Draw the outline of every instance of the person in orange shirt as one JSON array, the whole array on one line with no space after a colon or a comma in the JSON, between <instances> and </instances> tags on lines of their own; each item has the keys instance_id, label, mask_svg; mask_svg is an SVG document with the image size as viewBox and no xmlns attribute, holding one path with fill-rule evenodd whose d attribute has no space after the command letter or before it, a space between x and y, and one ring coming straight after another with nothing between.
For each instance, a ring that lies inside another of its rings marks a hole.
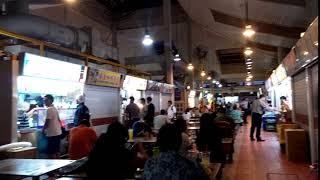
<instances>
[{"instance_id":1,"label":"person in orange shirt","mask_svg":"<svg viewBox=\"0 0 320 180\"><path fill-rule=\"evenodd\" d=\"M79 125L78 127L75 127L70 130L69 137L69 147L68 151L70 159L75 160L80 159L89 155L90 152L97 139L97 136L95 131L91 128L90 127L90 122L87 120L82 120Z\"/></svg>"}]
</instances>

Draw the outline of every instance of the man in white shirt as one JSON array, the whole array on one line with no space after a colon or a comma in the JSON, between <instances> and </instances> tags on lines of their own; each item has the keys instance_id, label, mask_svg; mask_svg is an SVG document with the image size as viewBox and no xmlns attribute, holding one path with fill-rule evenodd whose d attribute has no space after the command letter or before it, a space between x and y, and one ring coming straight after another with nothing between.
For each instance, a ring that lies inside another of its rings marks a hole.
<instances>
[{"instance_id":1,"label":"man in white shirt","mask_svg":"<svg viewBox=\"0 0 320 180\"><path fill-rule=\"evenodd\" d=\"M170 123L176 116L176 108L173 104L172 101L168 101L168 106L167 115L169 119Z\"/></svg>"},{"instance_id":2,"label":"man in white shirt","mask_svg":"<svg viewBox=\"0 0 320 180\"><path fill-rule=\"evenodd\" d=\"M158 132L158 131L161 127L167 123L169 123L169 120L166 114L166 112L163 108L160 112L160 115L159 115L155 117L154 118L154 130Z\"/></svg>"},{"instance_id":3,"label":"man in white shirt","mask_svg":"<svg viewBox=\"0 0 320 180\"><path fill-rule=\"evenodd\" d=\"M48 142L46 153L53 159L57 159L59 158L60 146L60 139L61 139L60 135L62 134L60 118L57 110L52 103L53 103L54 99L52 95L46 95L44 98L44 102L47 108L47 113L45 123L43 127L43 132L47 138L47 142Z\"/></svg>"},{"instance_id":4,"label":"man in white shirt","mask_svg":"<svg viewBox=\"0 0 320 180\"><path fill-rule=\"evenodd\" d=\"M262 116L264 112L262 111L266 110L270 111L274 111L274 109L268 105L268 104L265 99L265 97L264 95L260 95L259 99L257 99L253 102L252 107L252 122L250 132L250 137L251 141L254 141L254 132L256 128L256 135L257 141L263 141L265 140L261 139L260 132L261 132Z\"/></svg>"}]
</instances>

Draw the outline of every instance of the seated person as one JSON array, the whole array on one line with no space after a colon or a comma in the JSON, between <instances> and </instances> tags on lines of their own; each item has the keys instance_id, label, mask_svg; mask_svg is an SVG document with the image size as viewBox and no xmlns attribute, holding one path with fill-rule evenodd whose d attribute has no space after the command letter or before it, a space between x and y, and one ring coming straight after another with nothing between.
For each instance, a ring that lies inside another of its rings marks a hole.
<instances>
[{"instance_id":1,"label":"seated person","mask_svg":"<svg viewBox=\"0 0 320 180\"><path fill-rule=\"evenodd\" d=\"M152 128L146 123L142 120L140 120L135 122L134 121L132 128L133 126L133 136L136 137L142 137L146 136L150 134L152 134Z\"/></svg>"},{"instance_id":2,"label":"seated person","mask_svg":"<svg viewBox=\"0 0 320 180\"><path fill-rule=\"evenodd\" d=\"M169 122L169 119L166 114L166 110L162 109L160 112L160 115L159 115L155 117L154 118L154 129L157 131L165 124Z\"/></svg>"},{"instance_id":3,"label":"seated person","mask_svg":"<svg viewBox=\"0 0 320 180\"><path fill-rule=\"evenodd\" d=\"M231 111L226 115L230 117L234 120L235 125L236 124L240 124L242 126L243 121L242 117L242 113L238 108L236 104L234 104L233 107L232 111Z\"/></svg>"},{"instance_id":4,"label":"seated person","mask_svg":"<svg viewBox=\"0 0 320 180\"><path fill-rule=\"evenodd\" d=\"M102 134L98 139L94 147L90 153L88 157L88 161L86 165L86 170L88 179L100 179L103 177L105 177L101 179L120 179L133 178L136 168L135 164L137 158L136 154L132 151L128 150L125 146L128 138L128 131L123 125L118 122L113 122L108 128L107 132Z\"/></svg>"},{"instance_id":5,"label":"seated person","mask_svg":"<svg viewBox=\"0 0 320 180\"><path fill-rule=\"evenodd\" d=\"M187 108L183 114L182 116L185 121L189 121L191 117L190 108Z\"/></svg>"},{"instance_id":6,"label":"seated person","mask_svg":"<svg viewBox=\"0 0 320 180\"><path fill-rule=\"evenodd\" d=\"M225 121L231 124L231 127L234 129L235 126L234 121L232 118L226 115L226 109L222 107L223 108L219 108L217 112L217 117L213 120L216 121Z\"/></svg>"},{"instance_id":7,"label":"seated person","mask_svg":"<svg viewBox=\"0 0 320 180\"><path fill-rule=\"evenodd\" d=\"M182 138L182 142L180 147L179 152L182 156L187 157L188 151L188 150L192 149L192 143L190 139L189 140L189 135L186 133L187 127L186 121L180 118L178 118L175 122L175 124L174 124L179 132L181 133Z\"/></svg>"},{"instance_id":8,"label":"seated person","mask_svg":"<svg viewBox=\"0 0 320 180\"><path fill-rule=\"evenodd\" d=\"M189 160L182 156L178 153L181 143L182 139L181 134L174 125L170 124L166 124L160 129L157 138L157 143L159 146L160 154L157 156L152 158L147 161L144 167L143 179L146 180L180 180L178 179L185 180L200 180L209 179L209 178L200 165L195 162Z\"/></svg>"},{"instance_id":9,"label":"seated person","mask_svg":"<svg viewBox=\"0 0 320 180\"><path fill-rule=\"evenodd\" d=\"M93 146L97 139L97 136L95 131L91 128L90 129L90 124L89 120L82 120L79 124L79 126L71 129L69 135L69 146L68 150L69 158L73 160L81 159L82 158L88 156Z\"/></svg>"}]
</instances>

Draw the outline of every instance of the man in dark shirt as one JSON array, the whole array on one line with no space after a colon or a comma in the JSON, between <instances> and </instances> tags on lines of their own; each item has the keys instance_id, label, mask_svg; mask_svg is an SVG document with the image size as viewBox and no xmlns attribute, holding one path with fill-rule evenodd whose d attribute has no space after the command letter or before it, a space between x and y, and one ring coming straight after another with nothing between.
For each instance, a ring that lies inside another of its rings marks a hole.
<instances>
[{"instance_id":1,"label":"man in dark shirt","mask_svg":"<svg viewBox=\"0 0 320 180\"><path fill-rule=\"evenodd\" d=\"M151 97L147 97L147 112L145 117L144 118L146 123L151 127L153 127L153 122L155 114L155 107L152 102L152 98Z\"/></svg>"},{"instance_id":2,"label":"man in dark shirt","mask_svg":"<svg viewBox=\"0 0 320 180\"><path fill-rule=\"evenodd\" d=\"M140 120L140 119L139 115L140 111L139 107L134 102L135 98L131 96L130 98L130 102L126 107L125 112L128 117L129 121L129 127L132 128L133 123Z\"/></svg>"},{"instance_id":3,"label":"man in dark shirt","mask_svg":"<svg viewBox=\"0 0 320 180\"><path fill-rule=\"evenodd\" d=\"M84 95L80 95L79 97L78 95L77 101L76 99L78 105L75 113L74 120L74 127L78 126L81 121L84 120L88 120L89 122L90 118L90 113L88 108L85 104L84 101L85 103L85 97Z\"/></svg>"}]
</instances>

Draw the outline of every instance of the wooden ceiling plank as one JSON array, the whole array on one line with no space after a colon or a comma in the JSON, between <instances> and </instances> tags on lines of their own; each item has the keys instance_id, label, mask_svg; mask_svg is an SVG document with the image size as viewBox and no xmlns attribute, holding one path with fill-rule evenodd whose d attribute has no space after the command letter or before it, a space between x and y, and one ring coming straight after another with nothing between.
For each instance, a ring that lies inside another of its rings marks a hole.
<instances>
[{"instance_id":1,"label":"wooden ceiling plank","mask_svg":"<svg viewBox=\"0 0 320 180\"><path fill-rule=\"evenodd\" d=\"M307 6L306 5L306 4L305 0L259 0L262 1L268 2L281 4L292 5L303 7Z\"/></svg>"}]
</instances>

